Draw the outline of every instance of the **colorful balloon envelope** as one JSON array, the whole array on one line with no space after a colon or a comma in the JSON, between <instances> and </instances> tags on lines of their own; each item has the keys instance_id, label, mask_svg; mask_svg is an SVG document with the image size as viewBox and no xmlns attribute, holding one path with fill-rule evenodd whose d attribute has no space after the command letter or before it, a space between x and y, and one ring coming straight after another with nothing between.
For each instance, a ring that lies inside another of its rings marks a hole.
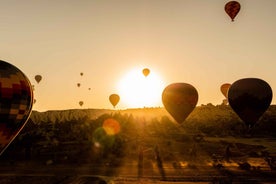
<instances>
[{"instance_id":1,"label":"colorful balloon envelope","mask_svg":"<svg viewBox=\"0 0 276 184\"><path fill-rule=\"evenodd\" d=\"M198 93L196 89L191 85L186 83L174 83L169 85L163 90L162 97L162 101L165 108L171 115L179 124L183 122L195 108L198 101Z\"/></svg>"},{"instance_id":2,"label":"colorful balloon envelope","mask_svg":"<svg viewBox=\"0 0 276 184\"><path fill-rule=\"evenodd\" d=\"M33 92L31 84L25 74L16 67L4 61L0 61L0 154L2 154L7 147L22 129L26 123L31 113L33 102Z\"/></svg>"},{"instance_id":3,"label":"colorful balloon envelope","mask_svg":"<svg viewBox=\"0 0 276 184\"><path fill-rule=\"evenodd\" d=\"M110 102L113 106L115 109L115 107L118 103L120 100L120 96L117 94L112 94L109 96L109 100Z\"/></svg>"},{"instance_id":4,"label":"colorful balloon envelope","mask_svg":"<svg viewBox=\"0 0 276 184\"><path fill-rule=\"evenodd\" d=\"M225 12L228 14L232 21L234 21L235 16L236 17L240 10L240 6L241 7L239 2L235 1L232 1L228 2L225 6Z\"/></svg>"},{"instance_id":5,"label":"colorful balloon envelope","mask_svg":"<svg viewBox=\"0 0 276 184\"><path fill-rule=\"evenodd\" d=\"M220 89L222 93L225 97L227 100L228 96L227 98L228 94L228 91L231 85L232 84L226 83L224 84L222 84L220 88Z\"/></svg>"},{"instance_id":6,"label":"colorful balloon envelope","mask_svg":"<svg viewBox=\"0 0 276 184\"><path fill-rule=\"evenodd\" d=\"M148 68L144 68L143 71L142 71L144 76L147 77L149 75L150 71Z\"/></svg>"},{"instance_id":7,"label":"colorful balloon envelope","mask_svg":"<svg viewBox=\"0 0 276 184\"><path fill-rule=\"evenodd\" d=\"M247 126L252 127L259 119L268 108L270 105L272 98L272 90L269 84L263 80L256 78L245 78L243 79L237 80L237 81L233 83L229 89L228 94L228 99L229 103L232 108L236 113L244 122Z\"/></svg>"}]
</instances>

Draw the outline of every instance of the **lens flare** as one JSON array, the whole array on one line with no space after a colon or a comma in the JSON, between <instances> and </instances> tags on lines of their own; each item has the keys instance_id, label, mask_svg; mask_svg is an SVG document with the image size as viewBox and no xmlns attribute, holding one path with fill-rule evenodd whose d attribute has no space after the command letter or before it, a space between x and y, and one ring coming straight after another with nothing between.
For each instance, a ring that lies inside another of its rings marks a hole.
<instances>
[{"instance_id":1,"label":"lens flare","mask_svg":"<svg viewBox=\"0 0 276 184\"><path fill-rule=\"evenodd\" d=\"M108 135L115 135L119 133L120 131L120 124L115 119L109 118L105 120L103 124L103 128L107 134Z\"/></svg>"}]
</instances>

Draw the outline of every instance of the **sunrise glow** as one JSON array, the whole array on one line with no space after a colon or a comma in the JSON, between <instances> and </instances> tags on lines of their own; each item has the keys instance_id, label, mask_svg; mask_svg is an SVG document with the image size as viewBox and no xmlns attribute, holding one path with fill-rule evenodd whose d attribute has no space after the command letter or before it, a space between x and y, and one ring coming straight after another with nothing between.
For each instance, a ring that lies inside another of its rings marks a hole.
<instances>
[{"instance_id":1,"label":"sunrise glow","mask_svg":"<svg viewBox=\"0 0 276 184\"><path fill-rule=\"evenodd\" d=\"M128 107L129 108L155 107L161 105L161 95L163 90L165 86L164 83L160 77L153 71L152 70L148 76L144 76L142 72L142 69L134 69L127 73L121 80L118 86L118 90L120 94L122 103Z\"/></svg>"}]
</instances>

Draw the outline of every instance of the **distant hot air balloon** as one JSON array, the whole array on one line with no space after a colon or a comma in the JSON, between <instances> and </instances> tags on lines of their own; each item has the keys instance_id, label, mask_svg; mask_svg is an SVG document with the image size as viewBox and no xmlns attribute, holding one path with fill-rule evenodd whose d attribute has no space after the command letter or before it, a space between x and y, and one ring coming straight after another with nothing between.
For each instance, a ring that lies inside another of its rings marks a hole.
<instances>
[{"instance_id":1,"label":"distant hot air balloon","mask_svg":"<svg viewBox=\"0 0 276 184\"><path fill-rule=\"evenodd\" d=\"M79 105L81 106L85 103L83 101L79 101Z\"/></svg>"},{"instance_id":2,"label":"distant hot air balloon","mask_svg":"<svg viewBox=\"0 0 276 184\"><path fill-rule=\"evenodd\" d=\"M26 123L30 115L33 103L33 92L31 84L25 74L16 67L4 61L0 61L0 156L7 147L22 129Z\"/></svg>"},{"instance_id":3,"label":"distant hot air balloon","mask_svg":"<svg viewBox=\"0 0 276 184\"><path fill-rule=\"evenodd\" d=\"M42 76L40 75L36 75L35 78L36 82L38 83L42 80Z\"/></svg>"},{"instance_id":4,"label":"distant hot air balloon","mask_svg":"<svg viewBox=\"0 0 276 184\"><path fill-rule=\"evenodd\" d=\"M91 88L88 88L88 90L91 90Z\"/></svg>"},{"instance_id":5,"label":"distant hot air balloon","mask_svg":"<svg viewBox=\"0 0 276 184\"><path fill-rule=\"evenodd\" d=\"M174 83L169 85L163 90L162 97L162 101L166 110L167 110L171 115L179 124L183 122L193 110L196 106L198 99L198 93L196 89L191 85L186 83Z\"/></svg>"},{"instance_id":6,"label":"distant hot air balloon","mask_svg":"<svg viewBox=\"0 0 276 184\"><path fill-rule=\"evenodd\" d=\"M83 76L83 73L81 71L80 75Z\"/></svg>"},{"instance_id":7,"label":"distant hot air balloon","mask_svg":"<svg viewBox=\"0 0 276 184\"><path fill-rule=\"evenodd\" d=\"M240 11L240 7L241 7L239 2L235 1L232 1L228 2L225 6L225 11L230 17L233 22L234 20L234 19L239 12Z\"/></svg>"},{"instance_id":8,"label":"distant hot air balloon","mask_svg":"<svg viewBox=\"0 0 276 184\"><path fill-rule=\"evenodd\" d=\"M229 89L228 94L228 99L229 103L232 108L237 114L245 123L247 125L250 127L254 126L254 125L262 115L268 108L270 105L272 98L272 90L269 84L263 80L256 78L245 78L243 79L237 80L237 81L233 83Z\"/></svg>"},{"instance_id":9,"label":"distant hot air balloon","mask_svg":"<svg viewBox=\"0 0 276 184\"><path fill-rule=\"evenodd\" d=\"M150 71L148 68L144 68L143 71L142 71L144 76L147 77L149 75Z\"/></svg>"},{"instance_id":10,"label":"distant hot air balloon","mask_svg":"<svg viewBox=\"0 0 276 184\"><path fill-rule=\"evenodd\" d=\"M231 85L232 84L226 83L225 83L221 85L220 89L222 93L225 97L227 100L228 96L227 98L228 91Z\"/></svg>"},{"instance_id":11,"label":"distant hot air balloon","mask_svg":"<svg viewBox=\"0 0 276 184\"><path fill-rule=\"evenodd\" d=\"M79 88L81 84L79 83L77 83L77 85Z\"/></svg>"},{"instance_id":12,"label":"distant hot air balloon","mask_svg":"<svg viewBox=\"0 0 276 184\"><path fill-rule=\"evenodd\" d=\"M117 94L112 94L109 96L109 100L110 102L113 106L115 109L115 107L118 103L120 99L120 96Z\"/></svg>"}]
</instances>

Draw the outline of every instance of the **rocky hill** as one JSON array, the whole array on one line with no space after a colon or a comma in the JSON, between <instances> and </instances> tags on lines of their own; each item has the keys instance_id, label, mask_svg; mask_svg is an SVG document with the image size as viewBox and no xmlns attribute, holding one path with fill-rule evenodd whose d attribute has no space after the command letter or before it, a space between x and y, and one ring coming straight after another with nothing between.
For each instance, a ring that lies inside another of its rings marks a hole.
<instances>
[{"instance_id":1,"label":"rocky hill","mask_svg":"<svg viewBox=\"0 0 276 184\"><path fill-rule=\"evenodd\" d=\"M141 119L147 124L153 121L161 121L162 118L166 118L170 123L176 124L183 127L188 131L192 132L196 132L200 131L206 134L217 135L229 135L244 134L245 129L246 129L245 125L242 121L231 108L230 106L224 105L216 105L208 104L206 105L197 106L194 110L188 117L181 125L177 124L169 113L163 108L145 108L129 109L121 110L99 109L76 109L40 112L33 111L31 115L30 119L34 124L49 123L54 123L54 124L70 122L74 121L95 120L104 115L113 116L117 114L124 116L130 116L135 119ZM252 130L253 133L259 134L274 135L274 131L276 126L276 106L272 104L255 125Z\"/></svg>"}]
</instances>

